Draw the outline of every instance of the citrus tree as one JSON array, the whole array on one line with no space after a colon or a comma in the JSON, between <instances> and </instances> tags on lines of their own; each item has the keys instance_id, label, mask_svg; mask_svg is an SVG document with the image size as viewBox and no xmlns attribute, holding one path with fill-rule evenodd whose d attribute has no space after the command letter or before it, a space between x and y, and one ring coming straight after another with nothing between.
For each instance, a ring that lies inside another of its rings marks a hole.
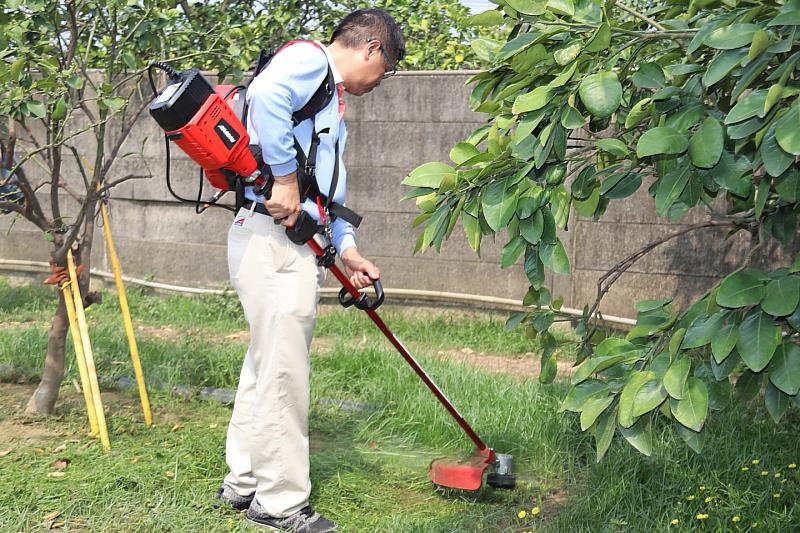
<instances>
[{"instance_id":1,"label":"citrus tree","mask_svg":"<svg viewBox=\"0 0 800 533\"><path fill-rule=\"evenodd\" d=\"M800 260L771 270L754 268L753 259L764 253L771 240L786 246L796 240L800 193L800 81L800 0L676 0L661 3L584 0L497 0L498 8L475 17L485 24L505 24L513 28L505 41L477 38L472 49L492 67L472 77L471 107L490 116L489 122L450 150L453 164L425 163L404 179L421 212L414 224L422 227L415 249L440 248L460 219L467 242L478 253L483 236L508 233L501 255L502 268L522 261L530 286L524 297L525 311L511 315L508 326L520 326L541 340L541 382L550 382L556 377L556 339L549 331L555 320L567 320L560 311L563 298L554 298L543 285L546 271L569 275L570 262L556 230L568 230L571 215L599 219L612 205L646 186L657 214L673 222L693 208L704 210L706 219L669 235L624 258L599 280L597 300L588 304L578 324L577 365L561 409L579 413L581 429L594 434L599 461L617 433L644 454L651 454L654 424L670 424L694 451L702 450L706 418L733 398L748 402L762 391L767 410L777 424L792 403L800 405ZM625 337L607 336L598 326L600 300L616 280L641 257L667 241L707 227L725 228L728 238L743 231L750 236L749 254L724 279L684 309L676 309L669 299L636 303L637 323Z\"/></svg>"}]
</instances>

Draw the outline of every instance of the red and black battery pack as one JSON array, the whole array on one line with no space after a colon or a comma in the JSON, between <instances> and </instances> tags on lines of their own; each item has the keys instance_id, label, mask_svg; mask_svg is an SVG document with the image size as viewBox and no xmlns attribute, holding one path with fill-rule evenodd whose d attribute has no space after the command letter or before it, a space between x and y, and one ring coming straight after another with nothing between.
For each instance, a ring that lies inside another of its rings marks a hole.
<instances>
[{"instance_id":1,"label":"red and black battery pack","mask_svg":"<svg viewBox=\"0 0 800 533\"><path fill-rule=\"evenodd\" d=\"M168 139L174 142L194 161L202 167L210 184L216 188L225 191L233 189L236 176L251 177L258 168L258 164L249 147L250 139L245 127L238 117L235 108L240 109L244 105L242 87L221 85L214 89L196 67L176 74L170 78L172 82L163 89L149 107L150 114L163 129Z\"/></svg>"}]
</instances>

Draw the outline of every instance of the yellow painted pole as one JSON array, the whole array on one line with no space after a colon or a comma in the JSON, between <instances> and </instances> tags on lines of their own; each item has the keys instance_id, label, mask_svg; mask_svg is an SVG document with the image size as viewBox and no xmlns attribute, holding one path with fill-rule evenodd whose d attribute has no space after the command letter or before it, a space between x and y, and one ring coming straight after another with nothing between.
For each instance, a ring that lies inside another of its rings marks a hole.
<instances>
[{"instance_id":1,"label":"yellow painted pole","mask_svg":"<svg viewBox=\"0 0 800 533\"><path fill-rule=\"evenodd\" d=\"M114 246L105 203L101 201L101 210L107 244L114 274L120 306L123 317L124 326L127 336L135 375L146 426L151 428L152 420L150 405L137 345L135 338L124 285L122 279L120 263Z\"/></svg>"},{"instance_id":2,"label":"yellow painted pole","mask_svg":"<svg viewBox=\"0 0 800 533\"><path fill-rule=\"evenodd\" d=\"M71 287L71 281L63 284L61 288L63 295L69 321L70 332L72 339L81 381L82 389L90 425L90 435L97 435L99 430L86 364L84 352L79 329L76 320L76 315Z\"/></svg>"},{"instance_id":3,"label":"yellow painted pole","mask_svg":"<svg viewBox=\"0 0 800 533\"><path fill-rule=\"evenodd\" d=\"M70 249L67 256L67 262L72 289L72 293L81 340L83 345L91 391L99 428L100 438L102 445L105 450L110 450L110 444L99 385L88 330L85 314L77 278L73 256Z\"/></svg>"}]
</instances>

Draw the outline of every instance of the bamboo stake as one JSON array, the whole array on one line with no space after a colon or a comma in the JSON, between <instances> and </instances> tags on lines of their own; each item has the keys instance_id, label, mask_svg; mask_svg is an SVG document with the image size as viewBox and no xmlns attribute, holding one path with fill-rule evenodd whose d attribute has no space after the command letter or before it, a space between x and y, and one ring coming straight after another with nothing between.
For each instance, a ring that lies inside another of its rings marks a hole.
<instances>
[{"instance_id":1,"label":"bamboo stake","mask_svg":"<svg viewBox=\"0 0 800 533\"><path fill-rule=\"evenodd\" d=\"M76 320L76 314L73 297L71 289L71 280L63 284L61 288L69 321L70 332L72 339L81 381L81 385L90 425L90 433L93 437L98 434L99 430L96 412L94 406L91 387L87 370L85 357L79 329Z\"/></svg>"},{"instance_id":2,"label":"bamboo stake","mask_svg":"<svg viewBox=\"0 0 800 533\"><path fill-rule=\"evenodd\" d=\"M110 450L110 444L99 385L88 330L85 314L75 269L74 258L70 249L67 256L67 263L72 286L72 293L80 335L83 346L90 385L99 428L100 438L102 445L105 450Z\"/></svg>"},{"instance_id":3,"label":"bamboo stake","mask_svg":"<svg viewBox=\"0 0 800 533\"><path fill-rule=\"evenodd\" d=\"M132 362L137 383L146 426L151 428L152 418L149 400L134 332L124 285L122 278L120 263L114 246L105 203L101 201L101 211L106 239L113 270L125 330L128 340Z\"/></svg>"}]
</instances>

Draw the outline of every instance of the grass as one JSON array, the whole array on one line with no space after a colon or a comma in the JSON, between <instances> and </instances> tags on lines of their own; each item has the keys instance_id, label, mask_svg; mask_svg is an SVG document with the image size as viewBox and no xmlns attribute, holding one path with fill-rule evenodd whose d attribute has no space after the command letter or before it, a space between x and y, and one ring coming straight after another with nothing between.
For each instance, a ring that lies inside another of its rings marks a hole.
<instances>
[{"instance_id":1,"label":"grass","mask_svg":"<svg viewBox=\"0 0 800 533\"><path fill-rule=\"evenodd\" d=\"M426 478L427 463L438 455L465 454L472 448L468 440L362 312L325 307L318 320L317 335L327 341L312 354L312 504L351 531L426 532L495 531L715 531L740 530L789 531L799 522L800 477L789 465L799 462L798 410L793 407L779 426L772 425L762 407L733 404L711 420L705 454L697 456L665 427L660 427L653 457L643 457L619 438L599 465L595 463L592 436L580 432L575 416L557 412L566 385L540 386L536 380L487 372L437 356L437 352L467 349L506 357L533 358L539 347L516 331L505 332L503 315L391 308L380 310L388 325L411 346L423 365L487 442L499 451L513 454L520 488L512 492L484 489L474 494L434 488ZM11 451L0 459L0 531L43 531L62 522L65 531L251 531L238 513L214 508L211 496L225 472L224 438L231 407L207 400L169 395L172 386L234 387L247 341L239 334L245 328L236 297L163 297L132 289L129 295L145 371L151 389L156 427L144 430L133 391L109 391L105 399L111 427L112 453L103 453L95 440L86 437L82 399L69 383L78 373L69 365L56 418L32 419L18 415L33 386L0 384L0 454ZM30 383L40 371L54 294L51 288L12 287L0 281L0 378ZM99 371L108 383L131 372L113 293L107 293L103 304L90 309L89 318ZM57 459L68 459L63 477L58 477Z\"/></svg>"}]
</instances>

